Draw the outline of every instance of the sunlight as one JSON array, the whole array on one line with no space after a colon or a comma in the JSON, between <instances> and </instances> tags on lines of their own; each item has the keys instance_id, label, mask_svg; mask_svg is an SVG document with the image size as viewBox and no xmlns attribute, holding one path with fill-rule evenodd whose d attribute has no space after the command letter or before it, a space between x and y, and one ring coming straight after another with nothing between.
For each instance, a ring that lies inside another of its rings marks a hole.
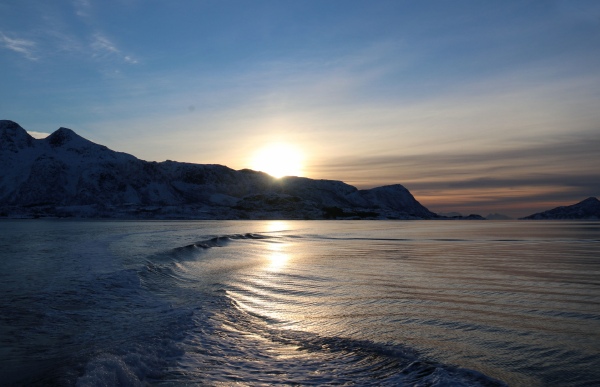
<instances>
[{"instance_id":1,"label":"sunlight","mask_svg":"<svg viewBox=\"0 0 600 387\"><path fill-rule=\"evenodd\" d=\"M271 271L278 271L286 265L286 263L289 259L289 255L281 252L272 252L269 257L270 261L268 268Z\"/></svg>"},{"instance_id":2,"label":"sunlight","mask_svg":"<svg viewBox=\"0 0 600 387\"><path fill-rule=\"evenodd\" d=\"M285 252L285 244L274 243L276 244L271 244L268 248L269 252L268 259L269 259L268 270L271 271L278 271L284 267L290 258L289 254Z\"/></svg>"},{"instance_id":3,"label":"sunlight","mask_svg":"<svg viewBox=\"0 0 600 387\"><path fill-rule=\"evenodd\" d=\"M266 223L266 229L265 231L269 233L279 232L288 230L290 228L290 224L284 220L271 220Z\"/></svg>"},{"instance_id":4,"label":"sunlight","mask_svg":"<svg viewBox=\"0 0 600 387\"><path fill-rule=\"evenodd\" d=\"M279 178L286 176L302 176L303 160L302 153L297 147L284 143L272 143L258 150L254 155L251 164L251 169L264 172L274 177Z\"/></svg>"}]
</instances>

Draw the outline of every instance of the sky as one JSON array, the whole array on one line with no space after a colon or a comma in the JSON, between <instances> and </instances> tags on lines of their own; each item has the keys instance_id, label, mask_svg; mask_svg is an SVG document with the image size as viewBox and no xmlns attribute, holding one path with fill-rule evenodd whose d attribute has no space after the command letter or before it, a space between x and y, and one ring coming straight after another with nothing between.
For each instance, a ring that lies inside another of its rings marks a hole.
<instances>
[{"instance_id":1,"label":"sky","mask_svg":"<svg viewBox=\"0 0 600 387\"><path fill-rule=\"evenodd\" d=\"M302 155L302 177L340 180L361 188L400 183L424 205L434 212L500 213L518 217L600 195L600 0L426 1L279 0L275 1L125 0L0 0L0 119L11 119L39 137L64 126L91 140L145 160L221 164L237 169L250 168L258 150L275 142L292 146Z\"/></svg>"}]
</instances>

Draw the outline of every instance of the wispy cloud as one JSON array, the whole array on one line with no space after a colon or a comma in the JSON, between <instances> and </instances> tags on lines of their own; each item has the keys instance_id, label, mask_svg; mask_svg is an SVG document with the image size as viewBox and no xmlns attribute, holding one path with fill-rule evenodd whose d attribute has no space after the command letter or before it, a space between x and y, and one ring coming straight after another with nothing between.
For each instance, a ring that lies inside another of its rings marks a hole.
<instances>
[{"instance_id":1,"label":"wispy cloud","mask_svg":"<svg viewBox=\"0 0 600 387\"><path fill-rule=\"evenodd\" d=\"M130 55L125 55L123 58L125 62L132 64L137 64L138 62L139 61L132 56Z\"/></svg>"},{"instance_id":2,"label":"wispy cloud","mask_svg":"<svg viewBox=\"0 0 600 387\"><path fill-rule=\"evenodd\" d=\"M131 64L137 64L138 60L129 54L124 54L117 46L117 45L106 36L104 34L97 32L92 36L92 40L90 46L93 52L93 56L99 58L116 57L125 62Z\"/></svg>"},{"instance_id":3,"label":"wispy cloud","mask_svg":"<svg viewBox=\"0 0 600 387\"><path fill-rule=\"evenodd\" d=\"M91 35L89 47L92 57L105 59L112 58L112 59L116 58L121 61L130 64L138 64L138 59L130 53L125 53L117 46L118 45L103 33L103 32L97 31ZM73 0L72 4L75 10L75 14L80 18L88 28L92 29L95 24L92 12L93 5L91 0Z\"/></svg>"},{"instance_id":4,"label":"wispy cloud","mask_svg":"<svg viewBox=\"0 0 600 387\"><path fill-rule=\"evenodd\" d=\"M6 35L2 32L0 32L0 45L5 48L21 54L30 60L35 61L39 59L35 54L36 43L33 41L24 39L16 38L12 38Z\"/></svg>"},{"instance_id":5,"label":"wispy cloud","mask_svg":"<svg viewBox=\"0 0 600 387\"><path fill-rule=\"evenodd\" d=\"M90 16L91 4L92 3L88 0L74 0L73 3L74 6L76 11L76 15L80 17L86 18Z\"/></svg>"},{"instance_id":6,"label":"wispy cloud","mask_svg":"<svg viewBox=\"0 0 600 387\"><path fill-rule=\"evenodd\" d=\"M93 37L92 44L91 42L91 47L97 54L108 53L117 53L120 51L116 47L114 43L110 41L107 37L99 33L95 33Z\"/></svg>"},{"instance_id":7,"label":"wispy cloud","mask_svg":"<svg viewBox=\"0 0 600 387\"><path fill-rule=\"evenodd\" d=\"M418 154L378 155L349 157L328 160L322 164L313 166L315 172L326 178L345 176L345 181L365 188L395 182L403 183L423 204L435 211L477 212L486 207L490 211L501 211L514 216L524 216L533 212L532 208L539 211L600 194L600 172L597 167L599 163L600 132L596 131L542 138L535 142L527 142L509 149L503 148L492 150L463 149L452 152L425 152Z\"/></svg>"},{"instance_id":8,"label":"wispy cloud","mask_svg":"<svg viewBox=\"0 0 600 387\"><path fill-rule=\"evenodd\" d=\"M100 21L94 19L92 0L71 0L71 7L55 7L40 3L38 9L33 14L29 15L32 21L28 24L10 29L4 27L0 32L0 49L4 48L20 55L31 61L42 61L46 64L59 61L65 58L65 54L69 54L69 60L83 60L87 62L91 59L97 64L114 66L119 64L132 65L139 63L138 57L122 47L100 27ZM104 72L105 68L101 68L99 72ZM74 23L74 14L76 18Z\"/></svg>"},{"instance_id":9,"label":"wispy cloud","mask_svg":"<svg viewBox=\"0 0 600 387\"><path fill-rule=\"evenodd\" d=\"M557 136L552 139L539 139L537 143L526 143L512 148L486 149L482 150L472 149L465 149L448 152L424 151L410 155L406 154L347 157L327 160L322 164L313 167L328 176L351 173L356 183L361 182L375 185L381 182L371 180L374 171L380 171L379 175L382 180L388 180L392 177L417 184L422 188L441 187L454 187L469 188L481 185L494 187L500 184L512 185L517 182L537 185L554 184L562 179L573 184L580 180L577 176L595 176L594 181L600 181L600 173L597 168L600 158L597 151L600 146L600 135L593 131L574 135ZM534 170L537 177L531 177Z\"/></svg>"}]
</instances>

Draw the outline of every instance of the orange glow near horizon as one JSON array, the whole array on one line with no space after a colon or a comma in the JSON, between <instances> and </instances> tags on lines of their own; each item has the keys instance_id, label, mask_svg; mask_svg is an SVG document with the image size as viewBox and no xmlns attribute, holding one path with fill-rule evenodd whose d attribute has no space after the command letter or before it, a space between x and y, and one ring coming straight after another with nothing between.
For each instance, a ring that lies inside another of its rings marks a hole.
<instances>
[{"instance_id":1,"label":"orange glow near horizon","mask_svg":"<svg viewBox=\"0 0 600 387\"><path fill-rule=\"evenodd\" d=\"M574 204L562 202L558 200L541 200L537 198L547 192L569 192L559 187L544 187L524 186L515 189L507 188L498 188L488 189L482 188L458 189L439 191L420 190L416 189L410 191L419 202L434 212L458 212L464 215L472 213L477 213L485 217L487 213L496 212L515 217L520 217L543 211L563 205ZM488 212L482 214L482 209Z\"/></svg>"}]
</instances>

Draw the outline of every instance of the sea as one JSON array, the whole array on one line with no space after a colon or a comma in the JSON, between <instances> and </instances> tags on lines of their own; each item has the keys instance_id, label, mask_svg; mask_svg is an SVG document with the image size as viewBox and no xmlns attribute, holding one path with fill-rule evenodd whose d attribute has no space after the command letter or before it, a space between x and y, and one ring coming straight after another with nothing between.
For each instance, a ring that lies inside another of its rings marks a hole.
<instances>
[{"instance_id":1,"label":"sea","mask_svg":"<svg viewBox=\"0 0 600 387\"><path fill-rule=\"evenodd\" d=\"M600 222L540 221L105 221L99 220L0 220L0 386L426 386L600 386Z\"/></svg>"}]
</instances>

